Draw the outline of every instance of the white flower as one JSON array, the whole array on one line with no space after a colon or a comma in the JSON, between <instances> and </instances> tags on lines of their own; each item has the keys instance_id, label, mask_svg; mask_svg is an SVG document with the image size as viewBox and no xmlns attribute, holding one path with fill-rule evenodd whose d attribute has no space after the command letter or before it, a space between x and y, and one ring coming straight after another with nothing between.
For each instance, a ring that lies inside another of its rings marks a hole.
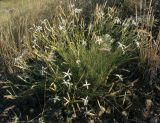
<instances>
[{"instance_id":1,"label":"white flower","mask_svg":"<svg viewBox=\"0 0 160 123\"><path fill-rule=\"evenodd\" d=\"M125 53L125 49L128 47L123 44L119 42L118 41L119 46L118 47L122 49L123 53Z\"/></svg>"},{"instance_id":2,"label":"white flower","mask_svg":"<svg viewBox=\"0 0 160 123\"><path fill-rule=\"evenodd\" d=\"M110 39L111 39L111 36L109 34L105 34L105 38Z\"/></svg>"},{"instance_id":3,"label":"white flower","mask_svg":"<svg viewBox=\"0 0 160 123\"><path fill-rule=\"evenodd\" d=\"M42 65L42 68L40 72L42 76L46 73L48 73L46 71L47 67L43 67Z\"/></svg>"},{"instance_id":4,"label":"white flower","mask_svg":"<svg viewBox=\"0 0 160 123\"><path fill-rule=\"evenodd\" d=\"M82 45L86 46L87 44L87 42L83 40L82 41Z\"/></svg>"},{"instance_id":5,"label":"white flower","mask_svg":"<svg viewBox=\"0 0 160 123\"><path fill-rule=\"evenodd\" d=\"M140 49L140 44L137 40L135 43L136 43L138 49L139 47Z\"/></svg>"},{"instance_id":6,"label":"white flower","mask_svg":"<svg viewBox=\"0 0 160 123\"><path fill-rule=\"evenodd\" d=\"M70 81L71 79L72 73L70 73L70 69L69 68L67 72L63 72L64 74L64 78L68 77Z\"/></svg>"},{"instance_id":7,"label":"white flower","mask_svg":"<svg viewBox=\"0 0 160 123\"><path fill-rule=\"evenodd\" d=\"M97 36L95 43L99 44L99 45L103 43L103 39L101 37Z\"/></svg>"},{"instance_id":8,"label":"white flower","mask_svg":"<svg viewBox=\"0 0 160 123\"><path fill-rule=\"evenodd\" d=\"M112 43L116 40L112 39L108 42Z\"/></svg>"},{"instance_id":9,"label":"white flower","mask_svg":"<svg viewBox=\"0 0 160 123\"><path fill-rule=\"evenodd\" d=\"M86 110L85 112L85 116L95 116L95 114L91 112L93 111L91 110Z\"/></svg>"},{"instance_id":10,"label":"white flower","mask_svg":"<svg viewBox=\"0 0 160 123\"><path fill-rule=\"evenodd\" d=\"M113 43L114 41L114 40L109 34L105 34L104 37L108 42L109 40L109 43Z\"/></svg>"},{"instance_id":11,"label":"white flower","mask_svg":"<svg viewBox=\"0 0 160 123\"><path fill-rule=\"evenodd\" d=\"M137 26L138 26L138 24L133 18L132 23L132 25Z\"/></svg>"},{"instance_id":12,"label":"white flower","mask_svg":"<svg viewBox=\"0 0 160 123\"><path fill-rule=\"evenodd\" d=\"M35 31L38 32L42 31L42 26L37 26Z\"/></svg>"},{"instance_id":13,"label":"white flower","mask_svg":"<svg viewBox=\"0 0 160 123\"><path fill-rule=\"evenodd\" d=\"M33 42L33 44L37 44L37 40L35 39L31 42Z\"/></svg>"},{"instance_id":14,"label":"white flower","mask_svg":"<svg viewBox=\"0 0 160 123\"><path fill-rule=\"evenodd\" d=\"M78 14L82 12L82 9L79 9L75 8L74 12Z\"/></svg>"},{"instance_id":15,"label":"white flower","mask_svg":"<svg viewBox=\"0 0 160 123\"><path fill-rule=\"evenodd\" d=\"M60 100L59 96L56 95L53 99L54 99L54 103L58 102L56 101L60 101Z\"/></svg>"},{"instance_id":16,"label":"white flower","mask_svg":"<svg viewBox=\"0 0 160 123\"><path fill-rule=\"evenodd\" d=\"M68 79L67 81L65 80L64 79L62 84L66 85L69 89L73 84L74 83L71 83Z\"/></svg>"},{"instance_id":17,"label":"white flower","mask_svg":"<svg viewBox=\"0 0 160 123\"><path fill-rule=\"evenodd\" d=\"M46 24L47 20L48 19L43 19L45 20L41 21L41 24Z\"/></svg>"},{"instance_id":18,"label":"white flower","mask_svg":"<svg viewBox=\"0 0 160 123\"><path fill-rule=\"evenodd\" d=\"M60 30L65 32L66 30L65 26L59 25L59 30Z\"/></svg>"},{"instance_id":19,"label":"white flower","mask_svg":"<svg viewBox=\"0 0 160 123\"><path fill-rule=\"evenodd\" d=\"M79 65L81 61L80 60L76 60L76 63Z\"/></svg>"},{"instance_id":20,"label":"white flower","mask_svg":"<svg viewBox=\"0 0 160 123\"><path fill-rule=\"evenodd\" d=\"M87 106L88 104L88 96L85 98L80 98L83 100L84 104L84 106Z\"/></svg>"},{"instance_id":21,"label":"white flower","mask_svg":"<svg viewBox=\"0 0 160 123\"><path fill-rule=\"evenodd\" d=\"M120 48L122 48L126 49L127 47L123 44L119 42L118 43Z\"/></svg>"},{"instance_id":22,"label":"white flower","mask_svg":"<svg viewBox=\"0 0 160 123\"><path fill-rule=\"evenodd\" d=\"M118 77L122 82L123 80L123 79L122 75L117 74L114 76Z\"/></svg>"},{"instance_id":23,"label":"white flower","mask_svg":"<svg viewBox=\"0 0 160 123\"><path fill-rule=\"evenodd\" d=\"M85 80L85 84L83 84L83 87L86 87L88 89L91 84L87 82L89 81Z\"/></svg>"},{"instance_id":24,"label":"white flower","mask_svg":"<svg viewBox=\"0 0 160 123\"><path fill-rule=\"evenodd\" d=\"M37 40L35 38L32 42L33 44L33 48L36 48L36 45L39 49L40 48L37 43Z\"/></svg>"},{"instance_id":25,"label":"white flower","mask_svg":"<svg viewBox=\"0 0 160 123\"><path fill-rule=\"evenodd\" d=\"M122 24L121 20L117 17L116 17L114 21L114 23L118 24Z\"/></svg>"}]
</instances>

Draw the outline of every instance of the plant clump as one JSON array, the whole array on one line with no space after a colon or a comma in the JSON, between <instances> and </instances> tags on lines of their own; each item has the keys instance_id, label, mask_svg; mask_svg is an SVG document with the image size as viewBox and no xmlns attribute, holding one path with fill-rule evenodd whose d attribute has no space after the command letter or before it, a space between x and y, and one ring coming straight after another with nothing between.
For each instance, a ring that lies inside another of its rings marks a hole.
<instances>
[{"instance_id":1,"label":"plant clump","mask_svg":"<svg viewBox=\"0 0 160 123\"><path fill-rule=\"evenodd\" d=\"M153 93L151 89L156 84L155 80L159 63L157 59L158 54L159 43L154 40L150 31L154 22L154 18L151 14L144 16L140 15L140 19L136 14L136 17L129 17L124 19L119 11L121 9L117 6L107 6L107 3L101 4L97 3L92 11L90 15L86 15L85 8L79 6L73 2L66 2L65 8L62 4L55 8L58 12L51 20L45 19L34 25L29 30L32 35L29 39L29 42L25 48L18 56L14 58L14 67L19 70L16 75L16 81L8 80L7 87L7 91L5 91L3 104L10 103L14 105L8 109L4 106L3 114L7 114L12 116L12 121L17 121L26 120L29 122L48 122L52 121L57 122L98 122L121 123L140 122L149 120L153 120L153 112L151 112L153 105L152 97ZM150 74L150 77L144 79L145 73ZM141 24L146 22L147 28L143 28ZM30 52L30 57L24 58L27 52ZM29 106L28 109L24 110L26 102ZM10 112L11 109L14 113ZM20 104L23 106L18 106Z\"/></svg>"}]
</instances>

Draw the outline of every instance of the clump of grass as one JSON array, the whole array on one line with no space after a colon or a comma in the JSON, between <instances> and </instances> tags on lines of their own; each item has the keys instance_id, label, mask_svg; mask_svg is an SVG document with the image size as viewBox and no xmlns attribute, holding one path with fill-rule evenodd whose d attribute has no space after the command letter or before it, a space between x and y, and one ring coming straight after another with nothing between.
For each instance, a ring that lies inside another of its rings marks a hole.
<instances>
[{"instance_id":1,"label":"clump of grass","mask_svg":"<svg viewBox=\"0 0 160 123\"><path fill-rule=\"evenodd\" d=\"M131 17L123 19L123 15L119 13L119 9L115 4L113 7L109 7L107 3L103 4L98 4L90 10L91 13L86 15L86 8L79 7L79 2L72 3L67 1L56 7L56 13L52 19L44 19L36 23L28 30L28 21L23 19L22 25L18 26L20 29L9 27L14 30L10 32L5 32L1 34L2 39L1 47L3 45L2 54L7 54L7 57L2 55L1 56L6 62L10 55L14 60L13 66L21 71L16 76L16 82L12 83L4 83L7 91L4 95L4 104L9 101L22 104L21 100L33 102L33 105L39 104L38 110L30 108L31 112L19 112L17 105L13 107L16 115L15 119L20 121L25 119L29 122L47 122L52 120L56 121L73 122L80 121L85 122L89 122L93 121L98 122L129 122L135 119L132 117L144 117L141 111L135 111L138 110L142 110L146 107L145 102L152 102L145 99L150 98L150 94L145 94L138 85L142 85L143 78L140 76L144 74L137 75L137 73L141 73L141 67L138 66L147 63L146 66L150 69L152 68L157 69L158 63L158 52L159 42L152 42L153 40L150 30L154 23L152 12L151 4L150 2L149 11L146 16L146 11L136 12L135 17ZM15 45L11 50L7 50L9 45L3 43L7 39L4 34L8 34L8 39L9 38L18 40L11 42ZM23 45L18 41L22 40L23 34L25 34ZM147 28L141 27L140 25L145 23ZM141 96L141 102L137 101ZM38 115L37 117L33 117L33 114ZM137 65L136 66L130 64L133 63Z\"/></svg>"},{"instance_id":2,"label":"clump of grass","mask_svg":"<svg viewBox=\"0 0 160 123\"><path fill-rule=\"evenodd\" d=\"M132 83L128 83L126 84L124 76L117 72L120 66L126 63L132 59L135 59L137 55L137 45L136 45L138 38L135 32L135 26L132 19L121 20L118 16L117 8L113 7L106 8L105 4L101 6L97 4L94 13L90 16L90 20L87 25L86 25L83 13L83 9L77 7L73 4L68 4L68 8L58 7L59 15L58 13L51 23L47 20L41 21L41 24L33 28L33 38L31 43L32 53L35 61L41 61L39 65L33 66L36 63L29 63L26 61L15 63L16 67L25 69L25 74L18 77L26 83L32 83L29 88L42 88L46 91L50 90L52 94L49 98L48 104L52 102L51 106L58 105L66 109L64 112L66 116L64 118L75 120L78 118L78 114L82 114L82 117L87 121L97 118L102 118L103 114L111 115L116 118L116 116L112 113L116 111L121 116L126 117L128 116L127 112L130 108L132 104L130 98L132 95ZM46 114L48 110L43 109ZM121 119L119 116L117 119Z\"/></svg>"}]
</instances>

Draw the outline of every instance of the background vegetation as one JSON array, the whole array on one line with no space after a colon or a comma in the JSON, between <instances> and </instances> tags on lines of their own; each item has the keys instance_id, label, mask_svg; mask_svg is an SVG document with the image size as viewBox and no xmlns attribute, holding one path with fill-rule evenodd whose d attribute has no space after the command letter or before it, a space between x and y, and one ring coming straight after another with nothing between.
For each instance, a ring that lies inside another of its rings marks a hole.
<instances>
[{"instance_id":1,"label":"background vegetation","mask_svg":"<svg viewBox=\"0 0 160 123\"><path fill-rule=\"evenodd\" d=\"M100 122L115 123L156 123L160 122L159 117L160 113L159 100L159 47L160 43L159 22L159 7L160 5L158 0L107 0L78 0L61 0L17 0L17 2L10 0L0 2L0 93L0 122L66 122L68 123L73 122L102 123Z\"/></svg>"}]
</instances>

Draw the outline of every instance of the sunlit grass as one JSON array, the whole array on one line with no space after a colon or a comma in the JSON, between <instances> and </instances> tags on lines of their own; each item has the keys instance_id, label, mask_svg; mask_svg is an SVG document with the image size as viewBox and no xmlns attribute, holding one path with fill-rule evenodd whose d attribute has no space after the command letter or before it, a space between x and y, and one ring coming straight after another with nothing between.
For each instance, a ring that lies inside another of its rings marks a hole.
<instances>
[{"instance_id":1,"label":"sunlit grass","mask_svg":"<svg viewBox=\"0 0 160 123\"><path fill-rule=\"evenodd\" d=\"M4 22L10 21L11 17L24 15L28 15L36 13L41 9L45 9L42 7L46 4L50 3L50 2L54 0L16 0L16 2L13 0L3 0L1 1L0 2L0 15L1 21L0 19L0 24L4 24Z\"/></svg>"}]
</instances>

